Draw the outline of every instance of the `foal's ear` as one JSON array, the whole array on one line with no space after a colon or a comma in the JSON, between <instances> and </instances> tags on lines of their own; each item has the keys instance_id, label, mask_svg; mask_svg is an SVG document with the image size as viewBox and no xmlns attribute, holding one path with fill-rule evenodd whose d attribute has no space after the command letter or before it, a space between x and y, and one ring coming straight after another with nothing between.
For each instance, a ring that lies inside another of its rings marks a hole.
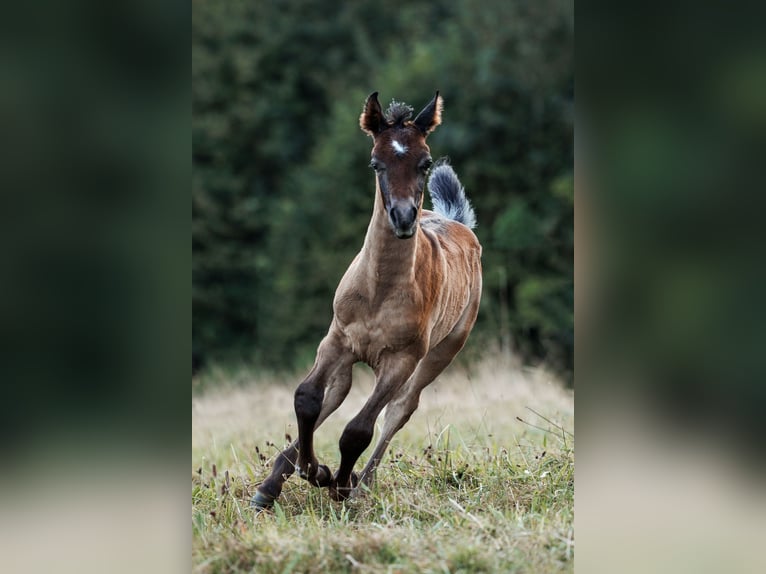
<instances>
[{"instance_id":1,"label":"foal's ear","mask_svg":"<svg viewBox=\"0 0 766 574\"><path fill-rule=\"evenodd\" d=\"M367 97L359 122L361 129L370 136L374 137L380 133L388 125L384 117L382 109L378 100L378 92L374 92Z\"/></svg>"},{"instance_id":2,"label":"foal's ear","mask_svg":"<svg viewBox=\"0 0 766 574\"><path fill-rule=\"evenodd\" d=\"M418 115L413 122L416 127L425 135L431 133L441 122L441 116L443 108L443 99L437 91L434 97Z\"/></svg>"}]
</instances>

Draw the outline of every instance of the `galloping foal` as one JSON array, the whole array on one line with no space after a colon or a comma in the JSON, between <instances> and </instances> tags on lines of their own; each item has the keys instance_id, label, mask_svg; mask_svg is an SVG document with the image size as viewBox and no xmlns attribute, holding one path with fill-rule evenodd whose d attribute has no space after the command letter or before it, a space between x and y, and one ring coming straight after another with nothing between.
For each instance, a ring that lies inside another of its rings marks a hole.
<instances>
[{"instance_id":1,"label":"galloping foal","mask_svg":"<svg viewBox=\"0 0 766 574\"><path fill-rule=\"evenodd\" d=\"M360 119L360 128L374 139L370 165L377 179L373 213L362 248L342 278L334 297L334 316L328 332L318 347L315 364L295 393L294 405L298 424L298 439L277 457L270 476L259 485L252 504L259 509L270 507L280 494L284 482L294 471L315 486L328 486L335 501L347 498L360 482L368 486L391 439L417 408L421 391L439 375L462 348L476 320L482 287L480 245L471 228L475 226L474 214L456 174L446 162L440 162L430 171L429 190L435 212L422 210L424 183L433 163L425 139L441 122L442 99L438 93L413 121L411 107L394 101L384 114L375 92L367 98ZM322 422L343 403L351 387L352 364L363 361L375 371L375 389L359 413L346 425L339 442L341 463L334 477L327 466L318 464L313 447L313 433ZM371 442L376 419L386 405L385 423L378 443L360 477L352 470L357 460Z\"/></svg>"}]
</instances>

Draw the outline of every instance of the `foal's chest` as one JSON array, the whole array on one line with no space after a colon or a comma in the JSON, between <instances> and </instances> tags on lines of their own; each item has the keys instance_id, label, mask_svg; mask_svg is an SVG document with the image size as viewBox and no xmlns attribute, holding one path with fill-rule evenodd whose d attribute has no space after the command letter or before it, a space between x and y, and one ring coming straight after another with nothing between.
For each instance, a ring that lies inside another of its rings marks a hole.
<instances>
[{"instance_id":1,"label":"foal's chest","mask_svg":"<svg viewBox=\"0 0 766 574\"><path fill-rule=\"evenodd\" d=\"M370 363L375 363L382 353L400 351L410 346L424 336L414 300L401 291L379 301L358 291L353 290L343 291L339 290L335 299L335 325L340 329L353 353L361 360Z\"/></svg>"}]
</instances>

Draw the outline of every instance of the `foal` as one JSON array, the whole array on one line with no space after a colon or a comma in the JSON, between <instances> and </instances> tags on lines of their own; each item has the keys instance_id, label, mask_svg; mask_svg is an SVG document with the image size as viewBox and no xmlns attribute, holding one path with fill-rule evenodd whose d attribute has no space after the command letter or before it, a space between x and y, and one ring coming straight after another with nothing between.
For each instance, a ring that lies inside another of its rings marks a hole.
<instances>
[{"instance_id":1,"label":"foal","mask_svg":"<svg viewBox=\"0 0 766 574\"><path fill-rule=\"evenodd\" d=\"M334 316L327 335L319 345L314 366L295 392L294 404L298 425L298 439L277 457L270 476L259 486L252 505L260 509L270 507L280 494L284 482L294 471L315 486L328 486L335 501L347 498L359 483L370 486L376 468L395 433L404 426L418 406L421 391L439 375L462 348L476 320L482 287L480 244L470 228L475 226L474 213L453 170L445 161L432 168L428 187L435 212L421 209L426 177L433 163L425 139L441 122L442 99L438 93L413 121L411 107L393 102L385 113L381 110L376 91L367 98L360 119L360 128L374 139L370 165L376 174L376 189L373 213L362 248L342 278L334 298ZM353 363L365 362L375 371L376 387L359 413L346 426L339 441L341 465L334 476L326 465L319 465L313 449L313 432L344 401L350 389ZM376 419L386 405L385 423L378 443L361 476L352 471L357 460L371 442Z\"/></svg>"}]
</instances>

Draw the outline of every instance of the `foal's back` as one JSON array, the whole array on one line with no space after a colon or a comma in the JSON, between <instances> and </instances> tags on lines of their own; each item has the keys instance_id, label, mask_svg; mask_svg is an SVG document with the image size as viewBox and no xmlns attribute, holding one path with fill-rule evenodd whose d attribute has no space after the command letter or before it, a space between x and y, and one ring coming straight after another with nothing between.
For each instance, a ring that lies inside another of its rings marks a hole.
<instances>
[{"instance_id":1,"label":"foal's back","mask_svg":"<svg viewBox=\"0 0 766 574\"><path fill-rule=\"evenodd\" d=\"M428 239L428 248L423 249L422 259L434 261L430 268L431 279L433 283L431 292L436 294L430 325L430 348L436 345L453 330L474 299L477 304L481 293L481 260L482 248L475 234L465 225L428 210L423 210L421 225L424 237ZM416 272L419 282L426 284L429 280L424 276L429 273L429 265L422 265Z\"/></svg>"}]
</instances>

